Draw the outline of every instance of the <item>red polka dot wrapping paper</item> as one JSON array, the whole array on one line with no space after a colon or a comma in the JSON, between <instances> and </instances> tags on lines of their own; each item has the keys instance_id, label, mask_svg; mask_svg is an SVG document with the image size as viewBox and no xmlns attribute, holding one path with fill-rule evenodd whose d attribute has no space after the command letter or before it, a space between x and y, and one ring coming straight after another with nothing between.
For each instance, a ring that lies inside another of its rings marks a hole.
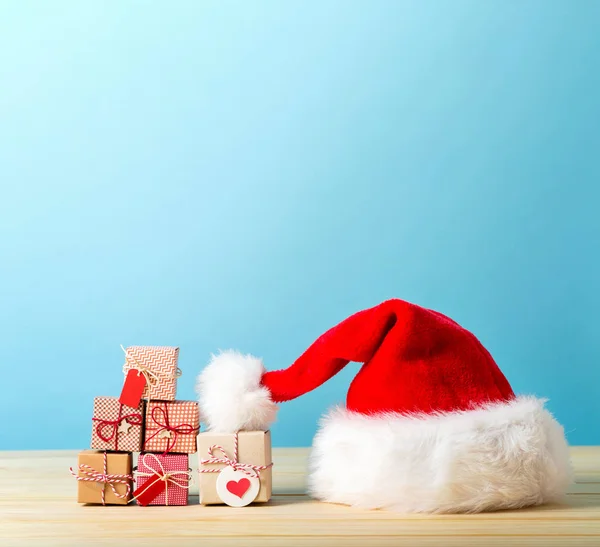
<instances>
[{"instance_id":1,"label":"red polka dot wrapping paper","mask_svg":"<svg viewBox=\"0 0 600 547\"><path fill-rule=\"evenodd\" d=\"M139 452L142 448L142 443L144 408L143 400L138 407L134 408L121 404L116 397L95 397L94 402L92 425L91 448L99 450L134 452Z\"/></svg>"},{"instance_id":2,"label":"red polka dot wrapping paper","mask_svg":"<svg viewBox=\"0 0 600 547\"><path fill-rule=\"evenodd\" d=\"M142 396L145 399L173 401L176 397L176 391L179 347L155 346L131 346L126 349L126 361L123 368L125 376L130 369L135 368L136 363L145 367L156 375L152 382L145 386Z\"/></svg>"},{"instance_id":3,"label":"red polka dot wrapping paper","mask_svg":"<svg viewBox=\"0 0 600 547\"><path fill-rule=\"evenodd\" d=\"M182 473L173 474L173 481L164 481L167 487L158 496L148 503L148 505L160 505L179 506L188 504L188 494L189 490L180 485L187 485L189 488L189 459L187 454L153 454L141 453L138 459L136 478L136 490L144 487L151 480L155 480L150 476L139 476L139 473L147 473L152 474L157 471L162 475L164 468L164 473L172 473L178 471ZM158 465L157 460L162 466L162 468Z\"/></svg>"},{"instance_id":4,"label":"red polka dot wrapping paper","mask_svg":"<svg viewBox=\"0 0 600 547\"><path fill-rule=\"evenodd\" d=\"M144 452L169 453L179 453L190 454L197 452L197 445L196 440L199 429L199 414L198 403L194 401L148 401L146 409Z\"/></svg>"}]
</instances>

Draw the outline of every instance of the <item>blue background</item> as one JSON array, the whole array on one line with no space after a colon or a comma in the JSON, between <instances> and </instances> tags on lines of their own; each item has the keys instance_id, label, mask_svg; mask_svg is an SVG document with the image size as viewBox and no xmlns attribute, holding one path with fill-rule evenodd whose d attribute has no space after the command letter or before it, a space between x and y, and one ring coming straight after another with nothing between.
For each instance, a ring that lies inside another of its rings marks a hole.
<instances>
[{"instance_id":1,"label":"blue background","mask_svg":"<svg viewBox=\"0 0 600 547\"><path fill-rule=\"evenodd\" d=\"M181 346L179 398L194 398L194 378L213 350L232 347L263 356L268 368L286 367L321 333L355 311L395 296L440 310L472 330L490 350L517 391L544 395L574 444L600 444L599 248L600 118L600 3L595 1L361 1L211 2L77 1L33 2L16 0L0 6L0 333L3 395L0 401L0 449L85 448L89 441L92 397L120 393L122 356L119 344ZM283 406L273 435L275 445L309 445L319 415L343 396L359 365L353 364L319 390Z\"/></svg>"}]
</instances>

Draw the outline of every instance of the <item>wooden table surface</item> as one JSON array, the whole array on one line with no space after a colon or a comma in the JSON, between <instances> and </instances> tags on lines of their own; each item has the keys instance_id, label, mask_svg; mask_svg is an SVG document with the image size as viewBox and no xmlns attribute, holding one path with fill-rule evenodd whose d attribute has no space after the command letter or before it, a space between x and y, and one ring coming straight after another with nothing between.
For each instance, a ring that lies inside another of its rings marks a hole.
<instances>
[{"instance_id":1,"label":"wooden table surface","mask_svg":"<svg viewBox=\"0 0 600 547\"><path fill-rule=\"evenodd\" d=\"M343 506L316 502L304 494L307 449L274 449L274 497L269 504L236 509L222 506L205 507L198 505L197 489L192 491L191 505L183 507L83 506L75 502L76 483L67 470L76 464L76 451L0 452L0 547L39 546L138 545L167 547L242 546L271 546L300 545L360 547L405 545L450 546L483 545L487 546L522 545L557 546L581 545L600 546L600 447L576 447L571 450L577 477L564 504L520 510L473 515L404 515L381 511L366 511Z\"/></svg>"}]
</instances>

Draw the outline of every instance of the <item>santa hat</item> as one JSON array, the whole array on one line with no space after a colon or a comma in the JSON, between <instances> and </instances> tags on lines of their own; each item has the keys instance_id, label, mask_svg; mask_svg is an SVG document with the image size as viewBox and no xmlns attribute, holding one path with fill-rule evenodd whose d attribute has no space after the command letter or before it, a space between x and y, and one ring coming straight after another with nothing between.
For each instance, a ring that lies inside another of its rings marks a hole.
<instances>
[{"instance_id":1,"label":"santa hat","mask_svg":"<svg viewBox=\"0 0 600 547\"><path fill-rule=\"evenodd\" d=\"M561 498L570 480L568 448L562 428L544 406L544 399L517 396L487 350L474 335L440 313L395 298L351 316L319 337L288 369L266 372L260 359L228 350L214 357L198 378L201 415L209 429L220 433L267 428L274 420L278 402L288 401L319 387L351 361L364 363L349 387L346 406L333 409L324 417L314 441L310 462L310 494L321 500L369 508L387 508L407 512L472 512L536 505Z\"/></svg>"}]
</instances>

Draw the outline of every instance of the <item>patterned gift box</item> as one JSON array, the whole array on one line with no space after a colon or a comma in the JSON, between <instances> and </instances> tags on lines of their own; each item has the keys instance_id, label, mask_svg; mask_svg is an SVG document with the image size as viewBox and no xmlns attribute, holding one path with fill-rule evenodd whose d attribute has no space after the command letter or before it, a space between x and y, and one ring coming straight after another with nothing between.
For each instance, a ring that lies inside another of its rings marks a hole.
<instances>
[{"instance_id":1,"label":"patterned gift box","mask_svg":"<svg viewBox=\"0 0 600 547\"><path fill-rule=\"evenodd\" d=\"M139 452L142 448L144 403L142 400L138 407L134 408L121 404L117 398L111 397L96 397L94 401L91 449L133 452Z\"/></svg>"},{"instance_id":2,"label":"patterned gift box","mask_svg":"<svg viewBox=\"0 0 600 547\"><path fill-rule=\"evenodd\" d=\"M146 409L144 452L181 453L188 454L196 452L196 439L199 428L199 414L198 403L194 401L148 401Z\"/></svg>"},{"instance_id":3,"label":"patterned gift box","mask_svg":"<svg viewBox=\"0 0 600 547\"><path fill-rule=\"evenodd\" d=\"M181 373L178 367L179 348L162 346L130 346L125 351L126 361L123 367L123 371L125 375L133 368L146 377L146 384L141 398L148 399L172 401L176 396L176 382Z\"/></svg>"},{"instance_id":4,"label":"patterned gift box","mask_svg":"<svg viewBox=\"0 0 600 547\"><path fill-rule=\"evenodd\" d=\"M187 454L158 454L144 453L139 456L136 474L136 494L139 498L145 492L158 480L163 486L159 495L147 503L147 505L166 505L170 506L187 505L188 501L188 493L191 477L191 471Z\"/></svg>"}]
</instances>

